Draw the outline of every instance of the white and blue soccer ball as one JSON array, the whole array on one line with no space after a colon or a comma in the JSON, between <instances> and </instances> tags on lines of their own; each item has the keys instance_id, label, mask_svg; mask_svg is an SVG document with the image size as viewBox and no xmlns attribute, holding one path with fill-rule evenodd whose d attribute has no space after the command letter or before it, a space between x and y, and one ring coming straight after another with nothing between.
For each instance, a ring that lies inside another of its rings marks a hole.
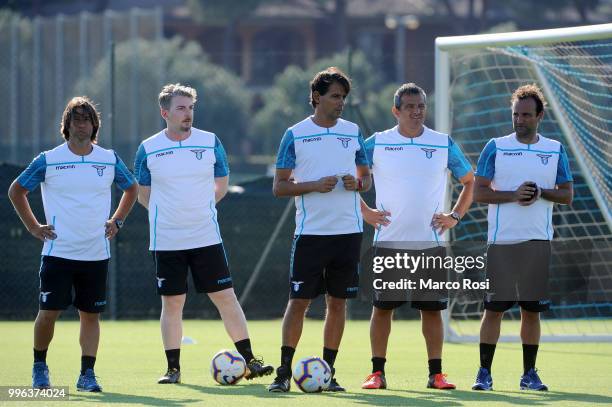
<instances>
[{"instance_id":1,"label":"white and blue soccer ball","mask_svg":"<svg viewBox=\"0 0 612 407\"><path fill-rule=\"evenodd\" d=\"M212 357L210 370L214 380L221 385L233 385L239 382L244 376L246 372L246 363L243 357L236 350L221 350Z\"/></svg>"},{"instance_id":2,"label":"white and blue soccer ball","mask_svg":"<svg viewBox=\"0 0 612 407\"><path fill-rule=\"evenodd\" d=\"M310 393L320 392L326 389L329 385L331 378L331 370L328 364L322 358L316 357L306 357L301 359L294 365L293 372L293 378L296 384L303 392Z\"/></svg>"}]
</instances>

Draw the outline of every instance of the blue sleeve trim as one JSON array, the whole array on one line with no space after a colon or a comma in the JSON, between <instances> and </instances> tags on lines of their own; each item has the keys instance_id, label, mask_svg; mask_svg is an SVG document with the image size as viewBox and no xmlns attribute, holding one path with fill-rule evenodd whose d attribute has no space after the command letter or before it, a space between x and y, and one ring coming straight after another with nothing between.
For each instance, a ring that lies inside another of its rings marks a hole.
<instances>
[{"instance_id":1,"label":"blue sleeve trim","mask_svg":"<svg viewBox=\"0 0 612 407\"><path fill-rule=\"evenodd\" d=\"M229 166L227 160L227 156L223 146L219 138L215 135L215 143L214 152L216 160L214 166L214 177L224 177L229 175Z\"/></svg>"},{"instance_id":2,"label":"blue sleeve trim","mask_svg":"<svg viewBox=\"0 0 612 407\"><path fill-rule=\"evenodd\" d=\"M151 174L148 168L147 163L147 154L145 150L144 145L141 143L137 151L135 159L134 170L136 179L139 184L145 186L151 186Z\"/></svg>"},{"instance_id":3,"label":"blue sleeve trim","mask_svg":"<svg viewBox=\"0 0 612 407\"><path fill-rule=\"evenodd\" d=\"M279 149L276 164L276 169L295 169L296 156L295 151L294 138L293 134L291 130L287 130L283 136Z\"/></svg>"},{"instance_id":4,"label":"blue sleeve trim","mask_svg":"<svg viewBox=\"0 0 612 407\"><path fill-rule=\"evenodd\" d=\"M46 174L46 157L44 153L40 153L17 178L17 182L24 188L31 192L42 182L44 182Z\"/></svg>"},{"instance_id":5,"label":"blue sleeve trim","mask_svg":"<svg viewBox=\"0 0 612 407\"><path fill-rule=\"evenodd\" d=\"M367 166L371 167L371 162L368 158L367 154L364 140L360 130L358 133L359 150L356 151L355 164L358 165Z\"/></svg>"},{"instance_id":6,"label":"blue sleeve trim","mask_svg":"<svg viewBox=\"0 0 612 407\"><path fill-rule=\"evenodd\" d=\"M366 154L371 168L373 165L373 157L375 146L376 133L367 139L366 139L364 145L365 143L365 148Z\"/></svg>"},{"instance_id":7,"label":"blue sleeve trim","mask_svg":"<svg viewBox=\"0 0 612 407\"><path fill-rule=\"evenodd\" d=\"M569 165L569 160L565 149L562 144L560 147L558 163L557 170L557 174L555 183L558 185L574 181Z\"/></svg>"},{"instance_id":8,"label":"blue sleeve trim","mask_svg":"<svg viewBox=\"0 0 612 407\"><path fill-rule=\"evenodd\" d=\"M125 164L117 154L118 153L114 152L115 158L116 158L114 182L118 185L121 190L126 190L134 184L135 180L134 176L128 169Z\"/></svg>"},{"instance_id":9,"label":"blue sleeve trim","mask_svg":"<svg viewBox=\"0 0 612 407\"><path fill-rule=\"evenodd\" d=\"M467 174L472 170L472 166L463 153L458 145L454 142L450 136L448 138L449 144L448 157L448 161L447 165L449 169L453 175L456 179L460 179Z\"/></svg>"},{"instance_id":10,"label":"blue sleeve trim","mask_svg":"<svg viewBox=\"0 0 612 407\"><path fill-rule=\"evenodd\" d=\"M491 139L486 145L483 150L479 158L477 166L476 175L482 177L492 180L494 176L495 172L496 146L494 139Z\"/></svg>"}]
</instances>

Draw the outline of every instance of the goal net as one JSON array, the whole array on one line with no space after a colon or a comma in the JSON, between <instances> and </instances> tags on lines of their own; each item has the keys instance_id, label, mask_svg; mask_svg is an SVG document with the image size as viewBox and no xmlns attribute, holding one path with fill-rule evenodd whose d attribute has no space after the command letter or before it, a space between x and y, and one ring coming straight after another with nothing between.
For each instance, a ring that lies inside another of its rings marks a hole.
<instances>
[{"instance_id":1,"label":"goal net","mask_svg":"<svg viewBox=\"0 0 612 407\"><path fill-rule=\"evenodd\" d=\"M612 341L612 200L612 23L593 26L497 34L436 38L436 87L435 96L436 130L450 133L475 166L481 151L488 140L512 133L510 96L517 87L535 82L543 89L548 105L538 133L562 142L567 150L574 179L574 200L571 206L555 205L553 219L555 231L551 269L551 309L542 315L542 340L557 341ZM447 341L478 341L479 321L482 315L482 296L460 291L450 298L446 319ZM474 204L458 228L453 232L452 240L487 242L487 205ZM520 313L519 308L513 308L504 317L510 320L502 324L502 340L518 340ZM456 185L451 186L453 201L457 198L460 188Z\"/></svg>"}]
</instances>

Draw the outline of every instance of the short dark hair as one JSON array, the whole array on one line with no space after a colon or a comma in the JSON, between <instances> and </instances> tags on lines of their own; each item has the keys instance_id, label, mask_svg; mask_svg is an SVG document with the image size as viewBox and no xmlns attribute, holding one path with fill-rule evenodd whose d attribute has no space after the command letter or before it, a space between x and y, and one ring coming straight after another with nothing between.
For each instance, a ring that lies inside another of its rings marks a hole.
<instances>
[{"instance_id":1,"label":"short dark hair","mask_svg":"<svg viewBox=\"0 0 612 407\"><path fill-rule=\"evenodd\" d=\"M421 95L425 103L426 103L427 96L424 90L420 87L414 83L405 83L399 87L396 91L394 95L394 105L397 109L401 109L401 98L405 95Z\"/></svg>"},{"instance_id":2,"label":"short dark hair","mask_svg":"<svg viewBox=\"0 0 612 407\"><path fill-rule=\"evenodd\" d=\"M78 96L72 98L68 103L63 113L61 124L61 132L65 140L69 140L70 135L69 130L73 115L75 114L77 109L81 109L89 118L93 126L93 130L91 136L91 141L95 141L97 138L98 131L101 125L101 121L100 116L93 102L86 96Z\"/></svg>"},{"instance_id":3,"label":"short dark hair","mask_svg":"<svg viewBox=\"0 0 612 407\"><path fill-rule=\"evenodd\" d=\"M347 95L350 92L351 86L350 78L337 67L330 67L316 74L310 83L311 92L310 95L310 102L313 108L316 108L316 103L313 98L313 94L316 90L321 95L325 95L333 82L339 83L344 89Z\"/></svg>"},{"instance_id":4,"label":"short dark hair","mask_svg":"<svg viewBox=\"0 0 612 407\"><path fill-rule=\"evenodd\" d=\"M511 104L514 104L516 101L531 98L535 101L536 105L536 112L538 116L544 109L547 104L545 100L544 96L540 88L535 84L529 84L521 86L515 90L511 97Z\"/></svg>"}]
</instances>

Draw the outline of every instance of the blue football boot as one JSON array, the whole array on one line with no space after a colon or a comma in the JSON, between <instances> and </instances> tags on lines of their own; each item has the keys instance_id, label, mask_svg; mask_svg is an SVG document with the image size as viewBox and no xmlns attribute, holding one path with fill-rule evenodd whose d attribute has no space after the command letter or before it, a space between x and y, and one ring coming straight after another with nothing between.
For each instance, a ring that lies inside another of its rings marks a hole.
<instances>
[{"instance_id":1,"label":"blue football boot","mask_svg":"<svg viewBox=\"0 0 612 407\"><path fill-rule=\"evenodd\" d=\"M546 391L548 391L548 387L544 384L542 382L537 373L537 371L534 367L525 374L521 376L520 383L520 389L523 390Z\"/></svg>"},{"instance_id":2,"label":"blue football boot","mask_svg":"<svg viewBox=\"0 0 612 407\"><path fill-rule=\"evenodd\" d=\"M472 387L472 390L493 390L493 382L492 377L488 369L482 367L479 368L475 382Z\"/></svg>"},{"instance_id":3,"label":"blue football boot","mask_svg":"<svg viewBox=\"0 0 612 407\"><path fill-rule=\"evenodd\" d=\"M49 371L48 367L45 362L35 362L33 366L32 375L32 387L36 389L47 389L51 387L49 376Z\"/></svg>"},{"instance_id":4,"label":"blue football boot","mask_svg":"<svg viewBox=\"0 0 612 407\"><path fill-rule=\"evenodd\" d=\"M76 387L78 391L91 392L102 392L102 387L98 383L93 369L87 369L84 373L79 376Z\"/></svg>"}]
</instances>

